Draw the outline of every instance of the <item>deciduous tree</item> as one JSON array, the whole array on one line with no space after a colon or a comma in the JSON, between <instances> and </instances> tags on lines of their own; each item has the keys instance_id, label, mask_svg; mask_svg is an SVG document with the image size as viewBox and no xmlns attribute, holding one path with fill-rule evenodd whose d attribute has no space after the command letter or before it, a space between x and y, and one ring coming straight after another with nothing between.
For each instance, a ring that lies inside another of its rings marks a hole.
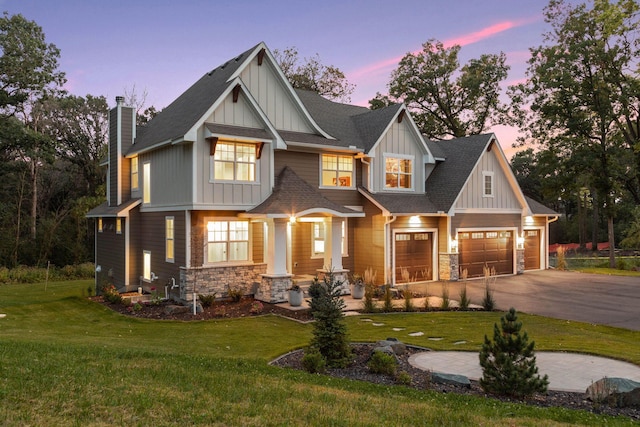
<instances>
[{"instance_id":1,"label":"deciduous tree","mask_svg":"<svg viewBox=\"0 0 640 427\"><path fill-rule=\"evenodd\" d=\"M355 89L354 85L348 82L344 73L338 68L332 65L327 66L322 63L318 54L309 58L305 58L302 62L295 47L290 47L283 50L275 49L273 52L275 58L287 78L294 88L304 89L313 91L329 99L344 102L350 102L350 96Z\"/></svg>"},{"instance_id":2,"label":"deciduous tree","mask_svg":"<svg viewBox=\"0 0 640 427\"><path fill-rule=\"evenodd\" d=\"M389 99L379 94L369 103L373 107L388 105L389 101L404 102L412 112L417 125L426 136L432 139L443 139L453 137L462 137L485 132L490 124L498 122L504 108L499 100L501 82L506 79L509 68L505 54L484 54L477 59L473 59L461 67L458 57L460 46L445 47L442 42L433 39L424 43L420 52L407 54L400 62L398 67L392 74L389 86Z\"/></svg>"},{"instance_id":3,"label":"deciduous tree","mask_svg":"<svg viewBox=\"0 0 640 427\"><path fill-rule=\"evenodd\" d=\"M584 4L571 5L561 0L552 0L544 11L545 20L552 28L543 36L546 44L532 49L527 72L527 81L510 89L514 116L525 132L524 142L534 141L544 148L570 158L580 155L590 179L589 185L596 189L608 219L608 236L610 247L610 266L615 267L614 246L614 219L616 215L616 201L623 196L623 186L627 187L629 194L637 192L640 169L640 157L638 133L640 102L637 60L638 56L638 3L632 0L621 0L614 3L607 0L596 0L591 7Z\"/></svg>"}]
</instances>

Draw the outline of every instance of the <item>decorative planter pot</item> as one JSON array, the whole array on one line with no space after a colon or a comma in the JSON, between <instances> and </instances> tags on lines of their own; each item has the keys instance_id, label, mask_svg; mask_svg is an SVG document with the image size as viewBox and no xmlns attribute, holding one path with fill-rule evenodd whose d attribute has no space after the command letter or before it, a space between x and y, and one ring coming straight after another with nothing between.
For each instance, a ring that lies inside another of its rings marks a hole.
<instances>
[{"instance_id":1,"label":"decorative planter pot","mask_svg":"<svg viewBox=\"0 0 640 427\"><path fill-rule=\"evenodd\" d=\"M361 299L364 297L365 289L365 285L361 283L357 283L352 285L351 296L355 299Z\"/></svg>"},{"instance_id":2,"label":"decorative planter pot","mask_svg":"<svg viewBox=\"0 0 640 427\"><path fill-rule=\"evenodd\" d=\"M290 305L295 307L303 305L302 304L302 303L304 295L302 290L289 290L289 301Z\"/></svg>"}]
</instances>

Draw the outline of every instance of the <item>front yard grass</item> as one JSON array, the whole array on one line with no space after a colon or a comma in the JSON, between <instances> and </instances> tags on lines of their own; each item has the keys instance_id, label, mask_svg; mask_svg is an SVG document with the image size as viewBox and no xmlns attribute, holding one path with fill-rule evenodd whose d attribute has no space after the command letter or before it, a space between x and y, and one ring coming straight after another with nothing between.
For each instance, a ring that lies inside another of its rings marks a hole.
<instances>
[{"instance_id":1,"label":"front yard grass","mask_svg":"<svg viewBox=\"0 0 640 427\"><path fill-rule=\"evenodd\" d=\"M413 390L398 386L388 387L270 367L267 362L278 355L307 344L311 336L311 326L273 316L243 319L193 322L177 322L142 320L119 315L81 296L87 281L49 283L45 293L44 284L0 286L0 325L0 424L5 425L277 425L520 425L635 425L628 419L606 417L558 408L542 409L526 405L501 403L497 400ZM370 315L347 318L351 341L369 341L394 336L409 343L444 350L478 350L484 334L490 334L501 313L437 313ZM640 364L640 332L523 315L521 319L537 350L569 350L614 357ZM424 336L410 337L409 332L424 332Z\"/></svg>"}]
</instances>

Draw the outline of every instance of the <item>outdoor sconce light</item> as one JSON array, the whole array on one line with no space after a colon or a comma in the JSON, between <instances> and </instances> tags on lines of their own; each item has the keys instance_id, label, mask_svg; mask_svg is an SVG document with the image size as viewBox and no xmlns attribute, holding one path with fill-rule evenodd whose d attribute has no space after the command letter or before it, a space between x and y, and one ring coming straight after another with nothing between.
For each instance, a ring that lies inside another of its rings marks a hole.
<instances>
[{"instance_id":1,"label":"outdoor sconce light","mask_svg":"<svg viewBox=\"0 0 640 427\"><path fill-rule=\"evenodd\" d=\"M458 241L457 239L453 239L450 241L451 253L457 253L458 251Z\"/></svg>"},{"instance_id":2,"label":"outdoor sconce light","mask_svg":"<svg viewBox=\"0 0 640 427\"><path fill-rule=\"evenodd\" d=\"M517 248L520 249L524 249L524 244L525 240L524 237L519 236L516 240L517 244Z\"/></svg>"}]
</instances>

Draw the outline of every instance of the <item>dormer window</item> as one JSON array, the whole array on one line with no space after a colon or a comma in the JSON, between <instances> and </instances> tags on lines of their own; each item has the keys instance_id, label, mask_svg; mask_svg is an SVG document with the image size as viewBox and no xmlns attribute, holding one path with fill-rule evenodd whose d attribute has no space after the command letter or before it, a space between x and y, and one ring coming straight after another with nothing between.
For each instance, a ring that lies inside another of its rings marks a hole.
<instances>
[{"instance_id":1,"label":"dormer window","mask_svg":"<svg viewBox=\"0 0 640 427\"><path fill-rule=\"evenodd\" d=\"M354 184L354 162L352 156L325 154L321 155L321 187L346 187L353 188Z\"/></svg>"},{"instance_id":2,"label":"dormer window","mask_svg":"<svg viewBox=\"0 0 640 427\"><path fill-rule=\"evenodd\" d=\"M257 149L255 144L245 143L240 143L220 141L215 144L215 151L213 155L213 176L215 181L231 181L256 182L256 171Z\"/></svg>"},{"instance_id":3,"label":"dormer window","mask_svg":"<svg viewBox=\"0 0 640 427\"><path fill-rule=\"evenodd\" d=\"M399 189L404 190L413 188L413 156L385 155L385 189Z\"/></svg>"}]
</instances>

